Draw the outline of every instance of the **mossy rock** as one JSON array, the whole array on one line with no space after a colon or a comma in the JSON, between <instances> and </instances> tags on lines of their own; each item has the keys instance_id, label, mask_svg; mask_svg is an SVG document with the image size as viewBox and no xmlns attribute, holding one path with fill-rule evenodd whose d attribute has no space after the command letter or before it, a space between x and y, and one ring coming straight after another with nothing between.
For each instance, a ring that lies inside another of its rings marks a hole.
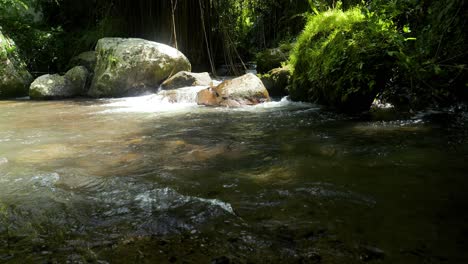
<instances>
[{"instance_id":1,"label":"mossy rock","mask_svg":"<svg viewBox=\"0 0 468 264\"><path fill-rule=\"evenodd\" d=\"M292 82L290 93L292 100L315 102L332 108L341 112L349 113L367 111L378 93L382 91L389 80L396 60L390 55L392 50L398 50L398 32L392 22L368 13L363 12L359 6L345 11L337 9L327 11L311 17L304 31L299 37L291 56L291 65L293 69Z\"/></svg>"},{"instance_id":2,"label":"mossy rock","mask_svg":"<svg viewBox=\"0 0 468 264\"><path fill-rule=\"evenodd\" d=\"M86 88L87 80L89 73L87 69L83 66L77 66L68 71L64 76L57 74L49 75L51 74L44 75L39 77L32 83L29 91L29 95L31 99L36 100L48 100L59 99L72 98L84 95L86 92Z\"/></svg>"},{"instance_id":3,"label":"mossy rock","mask_svg":"<svg viewBox=\"0 0 468 264\"><path fill-rule=\"evenodd\" d=\"M260 76L263 83L271 96L275 96L279 97L288 95L288 91L287 88L290 84L291 76L290 68L286 65L285 67L277 68L270 71L266 74Z\"/></svg>"},{"instance_id":4,"label":"mossy rock","mask_svg":"<svg viewBox=\"0 0 468 264\"><path fill-rule=\"evenodd\" d=\"M17 47L13 41L0 32L0 99L20 97L27 96L29 85L33 79L31 75L28 71L25 63L21 59L17 51Z\"/></svg>"},{"instance_id":5,"label":"mossy rock","mask_svg":"<svg viewBox=\"0 0 468 264\"><path fill-rule=\"evenodd\" d=\"M191 71L191 65L187 58L179 51L169 46L162 44L141 39L107 38L99 40L96 47L97 59L93 80L88 94L93 97L121 97L139 95L151 91L155 91L165 79L181 71Z\"/></svg>"}]
</instances>

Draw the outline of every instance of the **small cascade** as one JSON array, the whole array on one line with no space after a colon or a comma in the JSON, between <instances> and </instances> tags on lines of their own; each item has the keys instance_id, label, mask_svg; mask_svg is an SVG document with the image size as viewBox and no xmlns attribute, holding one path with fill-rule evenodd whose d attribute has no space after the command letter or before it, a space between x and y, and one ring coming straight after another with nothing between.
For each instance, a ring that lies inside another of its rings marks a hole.
<instances>
[{"instance_id":1,"label":"small cascade","mask_svg":"<svg viewBox=\"0 0 468 264\"><path fill-rule=\"evenodd\" d=\"M136 97L131 97L107 100L103 107L107 108L99 113L130 113L134 112L149 113L172 112L177 112L192 111L196 108L200 107L197 103L197 94L202 90L207 88L207 86L194 86L190 87L186 87L170 90L159 89L157 93ZM284 97L279 101L273 101L253 106L247 106L236 108L230 108L231 111L252 111L250 112L266 111L273 108L312 108L318 111L318 107L310 103L294 102L290 101L288 97ZM215 86L220 84L223 80L216 80L212 82Z\"/></svg>"},{"instance_id":2,"label":"small cascade","mask_svg":"<svg viewBox=\"0 0 468 264\"><path fill-rule=\"evenodd\" d=\"M196 100L197 94L199 91L206 88L205 86L196 86L192 87L188 87L172 90L159 90L157 93L143 96L123 98L110 100L109 103L104 105L108 110L103 111L103 113L126 112L167 112L187 109L188 108L192 108L197 106Z\"/></svg>"},{"instance_id":3,"label":"small cascade","mask_svg":"<svg viewBox=\"0 0 468 264\"><path fill-rule=\"evenodd\" d=\"M196 103L196 100L198 92L208 87L204 86L195 86L193 87L187 87L178 89L170 90L161 90L156 93L156 97L160 99L162 103L180 103L184 104L191 103Z\"/></svg>"}]
</instances>

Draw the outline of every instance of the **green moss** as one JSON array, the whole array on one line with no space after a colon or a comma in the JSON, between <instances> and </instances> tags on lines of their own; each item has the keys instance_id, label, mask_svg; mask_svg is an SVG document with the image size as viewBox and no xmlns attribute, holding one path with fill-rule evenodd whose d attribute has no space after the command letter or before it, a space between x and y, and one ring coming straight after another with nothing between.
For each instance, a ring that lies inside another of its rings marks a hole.
<instances>
[{"instance_id":1,"label":"green moss","mask_svg":"<svg viewBox=\"0 0 468 264\"><path fill-rule=\"evenodd\" d=\"M290 91L292 98L296 100L311 101L335 108L345 112L356 112L368 110L377 93L382 90L389 78L394 59L388 53L393 50L398 50L398 34L392 22L383 20L370 13L363 11L359 6L346 11L335 9L310 17L305 29L298 39L291 56L290 63L293 69L292 84Z\"/></svg>"}]
</instances>

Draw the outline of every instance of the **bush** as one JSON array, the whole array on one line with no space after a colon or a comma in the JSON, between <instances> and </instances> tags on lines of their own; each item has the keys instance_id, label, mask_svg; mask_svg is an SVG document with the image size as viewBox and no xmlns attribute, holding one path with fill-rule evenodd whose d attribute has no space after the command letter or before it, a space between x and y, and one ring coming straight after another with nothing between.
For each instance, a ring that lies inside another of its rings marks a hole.
<instances>
[{"instance_id":1,"label":"bush","mask_svg":"<svg viewBox=\"0 0 468 264\"><path fill-rule=\"evenodd\" d=\"M383 93L383 98L400 107L409 107L413 109L419 109L429 107L444 107L468 100L468 70L467 63L468 55L466 51L467 39L466 23L468 16L466 1L462 0L432 1L410 1L399 0L391 2L383 1L374 1L374 9L398 23L406 37L413 37L411 41L405 42L403 52L399 53L398 69L392 79L392 86Z\"/></svg>"},{"instance_id":2,"label":"bush","mask_svg":"<svg viewBox=\"0 0 468 264\"><path fill-rule=\"evenodd\" d=\"M403 41L392 21L384 19L359 7L355 7L346 11L336 8L310 17L305 29L299 37L290 59L290 63L293 69L292 82L290 89L291 98L295 100L310 101L329 106L343 112L357 112L368 110L376 96L385 86L390 78L398 54Z\"/></svg>"}]
</instances>

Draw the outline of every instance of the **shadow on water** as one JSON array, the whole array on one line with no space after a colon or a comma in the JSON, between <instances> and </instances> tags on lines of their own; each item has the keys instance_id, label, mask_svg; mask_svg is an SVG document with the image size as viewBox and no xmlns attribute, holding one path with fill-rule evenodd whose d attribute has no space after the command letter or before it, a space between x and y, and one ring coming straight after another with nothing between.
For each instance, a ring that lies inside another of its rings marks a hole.
<instances>
[{"instance_id":1,"label":"shadow on water","mask_svg":"<svg viewBox=\"0 0 468 264\"><path fill-rule=\"evenodd\" d=\"M310 106L292 106L230 110L193 107L179 112L157 113L108 112L108 102L66 101L51 103L16 102L2 105L0 139L0 179L0 242L0 261L16 263L20 260L32 262L54 261L127 263L131 262L252 263L422 263L465 262L468 258L464 251L468 229L466 164L468 152L466 145L467 117L462 113L440 118L430 114L380 121L367 117L346 117L318 110ZM449 117L456 121L445 122Z\"/></svg>"}]
</instances>

